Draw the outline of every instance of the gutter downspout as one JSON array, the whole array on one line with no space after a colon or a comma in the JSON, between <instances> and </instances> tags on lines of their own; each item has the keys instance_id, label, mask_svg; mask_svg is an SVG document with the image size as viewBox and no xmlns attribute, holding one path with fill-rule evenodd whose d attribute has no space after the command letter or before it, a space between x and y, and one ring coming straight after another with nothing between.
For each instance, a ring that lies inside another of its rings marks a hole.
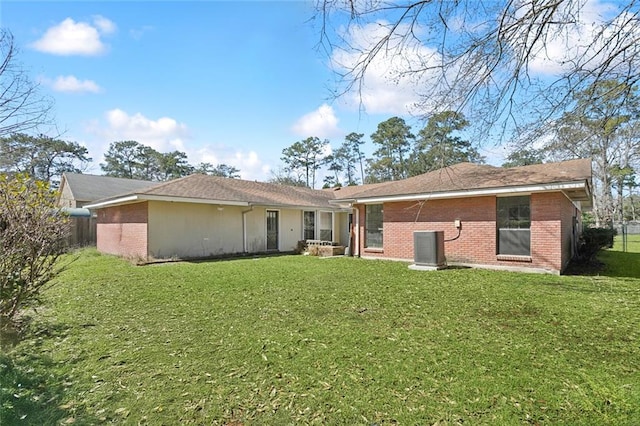
<instances>
[{"instance_id":1,"label":"gutter downspout","mask_svg":"<svg viewBox=\"0 0 640 426\"><path fill-rule=\"evenodd\" d=\"M250 204L250 208L247 210L242 211L242 219L243 241L243 251L244 253L248 253L247 229L246 218L246 214L252 211L254 206Z\"/></svg>"}]
</instances>

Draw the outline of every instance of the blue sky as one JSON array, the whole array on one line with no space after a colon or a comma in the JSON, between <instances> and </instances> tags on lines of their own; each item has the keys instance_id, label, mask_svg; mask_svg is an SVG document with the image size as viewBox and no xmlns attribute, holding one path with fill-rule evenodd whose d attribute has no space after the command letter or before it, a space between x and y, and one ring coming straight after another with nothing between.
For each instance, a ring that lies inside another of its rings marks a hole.
<instances>
[{"instance_id":1,"label":"blue sky","mask_svg":"<svg viewBox=\"0 0 640 426\"><path fill-rule=\"evenodd\" d=\"M201 162L230 164L240 169L242 178L265 180L279 167L282 149L311 135L329 139L336 148L348 132L357 131L369 136L380 122L396 114L390 110L364 115L353 100L331 98L336 78L327 55L318 50L319 26L310 21L314 13L312 4L301 2L179 2L3 1L0 5L1 25L13 33L19 52L18 59L30 72L32 79L40 82L42 91L55 99L55 120L62 139L78 142L87 146L94 161L89 173L99 173L102 155L112 141L133 139L164 152L176 149L186 152L192 165Z\"/></svg>"},{"instance_id":2,"label":"blue sky","mask_svg":"<svg viewBox=\"0 0 640 426\"><path fill-rule=\"evenodd\" d=\"M337 87L336 64L355 64L359 58L349 51L319 51L320 23L313 21L313 3L289 1L276 2L216 1L177 2L165 1L39 1L0 0L0 25L13 33L19 51L18 60L28 69L33 80L40 82L43 93L54 98L57 129L43 129L47 134L86 145L94 162L88 173L101 173L99 164L110 143L121 140L135 140L163 152L178 150L186 152L191 163L225 163L238 168L243 179L267 180L282 164L280 158L283 149L312 135L328 140L337 148L349 132L365 133L365 154L374 151L369 136L380 122L399 115L418 132L423 124L410 114L419 101L416 90L429 82L404 79L391 83L388 72L420 59L411 55L419 54L439 60L432 46L412 46L401 55L380 55L369 67L361 98L352 93L335 100L331 94ZM601 0L587 0L575 35L549 40L545 50L530 59L530 73L543 77L561 71L568 53L580 56L583 50L593 48L579 41L597 29L596 23L621 5ZM351 28L346 34L352 46L369 48L382 28L374 22ZM482 152L490 164L501 165L506 151L497 141L483 141ZM577 46L572 52L567 51L567 46Z\"/></svg>"}]
</instances>

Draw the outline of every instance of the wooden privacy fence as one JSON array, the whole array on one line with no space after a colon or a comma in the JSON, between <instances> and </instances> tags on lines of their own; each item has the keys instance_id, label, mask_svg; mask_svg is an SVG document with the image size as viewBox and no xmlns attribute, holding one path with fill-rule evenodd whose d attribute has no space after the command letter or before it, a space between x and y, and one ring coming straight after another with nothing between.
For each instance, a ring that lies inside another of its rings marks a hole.
<instances>
[{"instance_id":1,"label":"wooden privacy fence","mask_svg":"<svg viewBox=\"0 0 640 426\"><path fill-rule=\"evenodd\" d=\"M96 219L93 217L70 217L71 225L71 229L68 241L69 245L74 247L83 246L96 246Z\"/></svg>"},{"instance_id":2,"label":"wooden privacy fence","mask_svg":"<svg viewBox=\"0 0 640 426\"><path fill-rule=\"evenodd\" d=\"M87 209L79 208L63 208L59 209L69 216L70 224L70 231L67 242L70 247L95 246L96 244L96 218L94 214Z\"/></svg>"}]
</instances>

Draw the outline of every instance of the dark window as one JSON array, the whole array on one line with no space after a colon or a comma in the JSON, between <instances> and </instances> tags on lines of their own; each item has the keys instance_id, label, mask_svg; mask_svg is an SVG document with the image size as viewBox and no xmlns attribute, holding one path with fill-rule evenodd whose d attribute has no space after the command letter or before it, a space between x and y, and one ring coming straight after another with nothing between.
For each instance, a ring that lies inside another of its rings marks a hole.
<instances>
[{"instance_id":1,"label":"dark window","mask_svg":"<svg viewBox=\"0 0 640 426\"><path fill-rule=\"evenodd\" d=\"M279 248L279 212L267 210L267 250L278 250Z\"/></svg>"},{"instance_id":2,"label":"dark window","mask_svg":"<svg viewBox=\"0 0 640 426\"><path fill-rule=\"evenodd\" d=\"M305 211L303 214L303 220L304 234L303 238L306 240L315 240L315 211Z\"/></svg>"},{"instance_id":3,"label":"dark window","mask_svg":"<svg viewBox=\"0 0 640 426\"><path fill-rule=\"evenodd\" d=\"M383 248L383 213L382 204L365 205L365 220L366 232L365 247L372 248Z\"/></svg>"},{"instance_id":4,"label":"dark window","mask_svg":"<svg viewBox=\"0 0 640 426\"><path fill-rule=\"evenodd\" d=\"M497 198L498 254L507 255L519 255L530 256L530 227L531 223L530 214L530 196L518 196L516 197L501 197Z\"/></svg>"}]
</instances>

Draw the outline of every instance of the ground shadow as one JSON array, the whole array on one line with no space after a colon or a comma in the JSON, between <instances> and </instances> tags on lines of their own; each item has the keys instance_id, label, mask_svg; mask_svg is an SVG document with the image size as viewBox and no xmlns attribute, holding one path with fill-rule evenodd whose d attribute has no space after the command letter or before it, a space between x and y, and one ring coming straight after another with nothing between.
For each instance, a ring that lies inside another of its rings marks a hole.
<instances>
[{"instance_id":1,"label":"ground shadow","mask_svg":"<svg viewBox=\"0 0 640 426\"><path fill-rule=\"evenodd\" d=\"M3 385L0 389L0 416L3 425L25 424L30 425L58 424L63 420L69 418L70 414L60 408L63 395L62 380L54 374L49 373L53 368L53 362L49 357L38 355L27 356L23 357L5 353L0 353L0 381Z\"/></svg>"},{"instance_id":2,"label":"ground shadow","mask_svg":"<svg viewBox=\"0 0 640 426\"><path fill-rule=\"evenodd\" d=\"M19 342L10 342L4 341L0 353L0 424L5 425L49 425L73 422L77 424L98 423L96 418L79 418L78 413L73 413L64 408L67 379L60 374L55 361L43 347L44 340L64 337L68 331L68 327L58 324L41 324L31 324L19 337Z\"/></svg>"},{"instance_id":3,"label":"ground shadow","mask_svg":"<svg viewBox=\"0 0 640 426\"><path fill-rule=\"evenodd\" d=\"M563 275L574 276L594 276L601 275L606 265L601 261L596 259L588 261L578 261L574 259L570 263L567 267L563 272Z\"/></svg>"},{"instance_id":4,"label":"ground shadow","mask_svg":"<svg viewBox=\"0 0 640 426\"><path fill-rule=\"evenodd\" d=\"M300 253L292 251L278 252L269 251L271 252L253 253L240 253L199 257L193 257L181 259L178 258L174 259L156 259L141 263L140 266L150 265L154 265L170 263L191 263L195 264L204 263L221 262L234 260L251 259L255 259L296 255Z\"/></svg>"},{"instance_id":5,"label":"ground shadow","mask_svg":"<svg viewBox=\"0 0 640 426\"><path fill-rule=\"evenodd\" d=\"M610 250L606 250L598 254L597 259L587 262L572 262L565 272L565 275L594 276L604 276L616 278L640 278L640 253L632 252L626 252Z\"/></svg>"},{"instance_id":6,"label":"ground shadow","mask_svg":"<svg viewBox=\"0 0 640 426\"><path fill-rule=\"evenodd\" d=\"M640 253L636 252L625 252L608 250L600 254L598 257L605 265L601 275L621 278L623 277L634 278L640 278Z\"/></svg>"}]
</instances>

